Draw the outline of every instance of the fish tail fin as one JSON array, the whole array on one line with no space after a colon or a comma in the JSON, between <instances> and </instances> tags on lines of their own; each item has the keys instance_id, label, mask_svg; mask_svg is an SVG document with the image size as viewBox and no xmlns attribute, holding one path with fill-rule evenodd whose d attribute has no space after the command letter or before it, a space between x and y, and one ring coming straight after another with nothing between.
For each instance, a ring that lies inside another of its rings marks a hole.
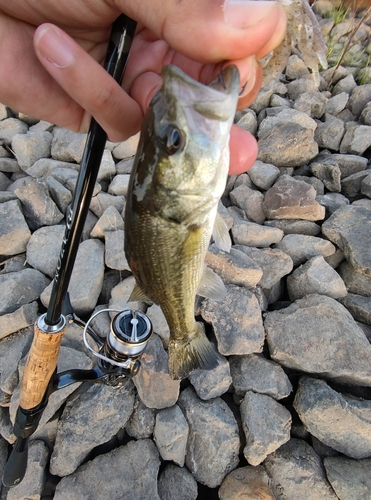
<instances>
[{"instance_id":1,"label":"fish tail fin","mask_svg":"<svg viewBox=\"0 0 371 500\"><path fill-rule=\"evenodd\" d=\"M169 372L172 379L179 380L187 377L193 371L198 368L207 369L215 368L219 364L216 349L206 336L203 323L196 323L195 333L191 338L183 341L174 341L170 340L168 352L169 354Z\"/></svg>"}]
</instances>

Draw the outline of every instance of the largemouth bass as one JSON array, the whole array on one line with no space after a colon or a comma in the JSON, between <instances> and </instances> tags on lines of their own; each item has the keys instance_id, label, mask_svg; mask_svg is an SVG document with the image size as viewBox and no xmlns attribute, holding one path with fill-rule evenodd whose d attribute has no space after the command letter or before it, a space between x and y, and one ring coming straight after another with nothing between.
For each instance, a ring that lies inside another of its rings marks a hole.
<instances>
[{"instance_id":1,"label":"largemouth bass","mask_svg":"<svg viewBox=\"0 0 371 500\"><path fill-rule=\"evenodd\" d=\"M229 135L236 109L240 86L238 69L234 66L229 66L208 86L203 85L188 76L175 66L165 66L162 71L163 85L152 100L144 120L137 152L130 180L125 215L125 250L127 259L137 284L130 300L146 300L146 296L153 302L160 305L170 328L169 355L169 373L173 379L182 379L198 367L209 368L217 365L216 351L206 337L203 324L196 321L194 315L195 294L207 296L207 291L199 292L203 288L211 288L215 297L221 280L213 282L212 274L204 270L204 260L209 244L217 214L217 204L225 188L229 164ZM223 236L218 223L218 231L214 231L214 240L223 248ZM204 286L203 276L213 283Z\"/></svg>"}]
</instances>

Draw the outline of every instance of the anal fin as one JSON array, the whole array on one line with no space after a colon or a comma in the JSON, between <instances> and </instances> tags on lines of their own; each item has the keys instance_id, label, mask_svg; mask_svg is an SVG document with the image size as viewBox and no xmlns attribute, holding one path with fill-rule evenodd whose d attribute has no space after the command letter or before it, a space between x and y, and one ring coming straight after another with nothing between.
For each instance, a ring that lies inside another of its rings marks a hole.
<instances>
[{"instance_id":1,"label":"anal fin","mask_svg":"<svg viewBox=\"0 0 371 500\"><path fill-rule=\"evenodd\" d=\"M217 301L223 300L227 294L227 290L220 276L211 269L204 265L202 277L197 291L197 295Z\"/></svg>"}]
</instances>

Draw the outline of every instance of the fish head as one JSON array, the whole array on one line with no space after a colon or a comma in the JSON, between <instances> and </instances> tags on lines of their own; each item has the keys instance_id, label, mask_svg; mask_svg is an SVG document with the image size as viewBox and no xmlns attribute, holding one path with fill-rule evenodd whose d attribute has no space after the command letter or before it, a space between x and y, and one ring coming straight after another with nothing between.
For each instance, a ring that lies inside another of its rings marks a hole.
<instances>
[{"instance_id":1,"label":"fish head","mask_svg":"<svg viewBox=\"0 0 371 500\"><path fill-rule=\"evenodd\" d=\"M131 195L143 204L147 203L151 205L151 210L163 211L164 207L184 201L207 193L219 200L224 190L229 164L229 135L236 109L239 93L239 73L235 66L228 66L207 86L194 80L177 67L170 65L163 67L162 75L163 81L162 86L151 102L143 124L140 143L138 149Z\"/></svg>"}]
</instances>

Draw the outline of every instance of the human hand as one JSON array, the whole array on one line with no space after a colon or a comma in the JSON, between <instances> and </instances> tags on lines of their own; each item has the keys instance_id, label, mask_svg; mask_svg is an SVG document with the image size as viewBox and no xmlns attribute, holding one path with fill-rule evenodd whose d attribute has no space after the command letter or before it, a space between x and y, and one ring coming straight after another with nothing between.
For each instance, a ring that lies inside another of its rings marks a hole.
<instances>
[{"instance_id":1,"label":"human hand","mask_svg":"<svg viewBox=\"0 0 371 500\"><path fill-rule=\"evenodd\" d=\"M203 83L208 83L219 72L221 64L234 63L239 67L242 85L247 82L239 101L239 109L247 107L258 93L261 83L261 69L256 61L278 45L285 31L285 15L282 7L272 2L237 0L224 3L218 0L190 0L186 2L143 0L139 3L132 0L103 1L91 0L88 5L82 0L72 0L63 3L40 0L35 4L30 0L0 1L0 102L29 115L81 132L87 132L91 114L106 131L111 141L124 140L138 131L149 101L161 84L160 71L164 64L175 64ZM139 22L122 87L117 84L99 64L103 62L112 21L122 12ZM231 173L243 172L254 162L257 152L256 140L246 132L234 126L231 135Z\"/></svg>"}]
</instances>

